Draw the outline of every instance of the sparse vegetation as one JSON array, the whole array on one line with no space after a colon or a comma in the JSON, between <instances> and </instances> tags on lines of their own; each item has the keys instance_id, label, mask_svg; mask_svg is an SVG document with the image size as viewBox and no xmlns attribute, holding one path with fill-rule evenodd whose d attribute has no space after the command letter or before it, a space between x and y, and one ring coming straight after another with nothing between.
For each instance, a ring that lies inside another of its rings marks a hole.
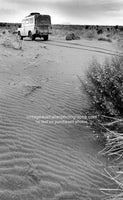
<instances>
[{"instance_id":1,"label":"sparse vegetation","mask_svg":"<svg viewBox=\"0 0 123 200\"><path fill-rule=\"evenodd\" d=\"M108 26L90 25L53 25L53 30L52 28L53 35L63 36L64 37L72 32L73 32L81 38L90 39L97 39L102 40L107 42L111 42L120 40L119 42L119 44L123 37L123 30L122 32L123 26L117 26L119 25L113 26Z\"/></svg>"},{"instance_id":2,"label":"sparse vegetation","mask_svg":"<svg viewBox=\"0 0 123 200\"><path fill-rule=\"evenodd\" d=\"M52 34L52 35L56 35L65 37L68 33L69 34L73 32L76 35L81 38L91 39L95 38L93 39L103 38L105 39L105 41L110 42L109 39L112 40L110 41L115 40L122 39L123 37L123 26L117 26L119 25L113 26L108 26L90 25L53 25ZM9 33L16 33L18 27L20 27L20 24L18 23L0 23L1 31L2 29L4 33L5 30L8 30ZM106 36L108 33L108 39L106 39L104 38L107 38L103 36Z\"/></svg>"},{"instance_id":3,"label":"sparse vegetation","mask_svg":"<svg viewBox=\"0 0 123 200\"><path fill-rule=\"evenodd\" d=\"M103 65L100 65L95 59L92 63L86 74L86 80L81 80L82 87L90 102L90 107L86 111L87 116L96 116L93 118L88 117L88 122L90 126L98 136L105 137L105 148L100 153L107 156L112 158L117 159L116 167L112 174L106 171L109 178L114 181L117 185L117 189L101 189L107 196L108 194L108 199L119 200L123 199L123 163L122 159L123 151L123 58L112 58L111 61L106 60Z\"/></svg>"},{"instance_id":4,"label":"sparse vegetation","mask_svg":"<svg viewBox=\"0 0 123 200\"><path fill-rule=\"evenodd\" d=\"M97 34L103 34L103 30L102 29L98 29L97 32Z\"/></svg>"},{"instance_id":5,"label":"sparse vegetation","mask_svg":"<svg viewBox=\"0 0 123 200\"><path fill-rule=\"evenodd\" d=\"M87 72L87 78L86 82L82 82L83 84L84 90L90 99L90 100L92 104L93 112L97 113L99 115L105 115L109 117L119 117L123 116L123 67L123 58L114 58L110 61L106 60L104 64L101 66L95 59L90 66L89 70Z\"/></svg>"},{"instance_id":6,"label":"sparse vegetation","mask_svg":"<svg viewBox=\"0 0 123 200\"><path fill-rule=\"evenodd\" d=\"M79 40L81 38L79 36L74 33L70 33L66 35L66 40Z\"/></svg>"},{"instance_id":7,"label":"sparse vegetation","mask_svg":"<svg viewBox=\"0 0 123 200\"><path fill-rule=\"evenodd\" d=\"M99 37L98 40L101 41L111 42L113 41L109 38L105 37Z\"/></svg>"},{"instance_id":8,"label":"sparse vegetation","mask_svg":"<svg viewBox=\"0 0 123 200\"><path fill-rule=\"evenodd\" d=\"M4 36L2 44L4 47L11 48L18 50L22 50L22 42L19 37L18 35L14 35L9 33Z\"/></svg>"},{"instance_id":9,"label":"sparse vegetation","mask_svg":"<svg viewBox=\"0 0 123 200\"><path fill-rule=\"evenodd\" d=\"M82 37L86 38L87 39L92 39L97 38L97 34L96 30L88 30L84 32Z\"/></svg>"},{"instance_id":10,"label":"sparse vegetation","mask_svg":"<svg viewBox=\"0 0 123 200\"><path fill-rule=\"evenodd\" d=\"M6 34L6 31L4 30L3 29L2 34Z\"/></svg>"}]
</instances>

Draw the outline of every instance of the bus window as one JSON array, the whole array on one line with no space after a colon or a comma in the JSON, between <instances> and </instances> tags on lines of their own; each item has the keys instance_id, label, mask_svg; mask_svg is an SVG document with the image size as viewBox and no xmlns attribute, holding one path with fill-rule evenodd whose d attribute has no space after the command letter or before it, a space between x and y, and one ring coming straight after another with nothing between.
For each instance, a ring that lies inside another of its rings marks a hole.
<instances>
[{"instance_id":1,"label":"bus window","mask_svg":"<svg viewBox=\"0 0 123 200\"><path fill-rule=\"evenodd\" d=\"M29 24L33 24L33 18L29 18L28 21Z\"/></svg>"}]
</instances>

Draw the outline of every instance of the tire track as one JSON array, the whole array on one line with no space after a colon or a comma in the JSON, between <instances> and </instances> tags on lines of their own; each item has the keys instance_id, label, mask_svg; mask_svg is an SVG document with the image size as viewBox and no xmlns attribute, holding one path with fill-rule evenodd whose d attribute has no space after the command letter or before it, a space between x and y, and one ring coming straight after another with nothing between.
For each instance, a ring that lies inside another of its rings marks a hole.
<instances>
[{"instance_id":1,"label":"tire track","mask_svg":"<svg viewBox=\"0 0 123 200\"><path fill-rule=\"evenodd\" d=\"M121 56L122 58L123 54L121 52L113 51L103 48L95 47L88 46L75 43L68 43L61 41L63 42L59 41L55 41L51 40L47 42L43 42L48 45L61 47L73 49L92 52L100 53L112 56L116 56L120 57ZM78 47L79 46L81 47Z\"/></svg>"}]
</instances>

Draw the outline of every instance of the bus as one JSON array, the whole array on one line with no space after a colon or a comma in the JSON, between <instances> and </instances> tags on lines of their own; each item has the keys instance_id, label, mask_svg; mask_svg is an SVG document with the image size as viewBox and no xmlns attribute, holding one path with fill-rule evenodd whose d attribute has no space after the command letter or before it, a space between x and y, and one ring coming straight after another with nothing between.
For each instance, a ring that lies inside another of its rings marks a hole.
<instances>
[{"instance_id":1,"label":"bus","mask_svg":"<svg viewBox=\"0 0 123 200\"><path fill-rule=\"evenodd\" d=\"M30 15L29 15L22 20L21 26L17 31L19 36L22 41L24 37L28 37L32 39L33 40L35 40L36 37L43 38L46 42L48 39L49 34L53 33L52 32L51 18L50 15L42 15L39 13L30 13Z\"/></svg>"}]
</instances>

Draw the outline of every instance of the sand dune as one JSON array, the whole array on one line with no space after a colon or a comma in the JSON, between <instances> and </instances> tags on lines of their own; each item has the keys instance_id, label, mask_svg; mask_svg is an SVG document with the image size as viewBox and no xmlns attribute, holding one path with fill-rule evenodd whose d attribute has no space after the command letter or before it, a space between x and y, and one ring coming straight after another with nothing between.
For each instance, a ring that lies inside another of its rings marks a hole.
<instances>
[{"instance_id":1,"label":"sand dune","mask_svg":"<svg viewBox=\"0 0 123 200\"><path fill-rule=\"evenodd\" d=\"M39 41L35 42L29 41L23 41L23 51L11 49L0 46L1 63L0 74L0 200L70 200L99 200L103 195L99 190L100 187L110 187L112 183L108 178L104 170L105 161L102 162L98 156L98 152L101 148L98 143L93 138L92 133L85 124L66 124L58 123L46 124L36 119L36 116L58 115L57 116L81 114L81 110L88 105L87 101L80 91L80 84L76 75L81 75L86 70L87 64L94 57L98 57L99 61L104 59L104 54L93 52L80 51L76 49L70 49L63 47L52 46Z\"/></svg>"}]
</instances>

